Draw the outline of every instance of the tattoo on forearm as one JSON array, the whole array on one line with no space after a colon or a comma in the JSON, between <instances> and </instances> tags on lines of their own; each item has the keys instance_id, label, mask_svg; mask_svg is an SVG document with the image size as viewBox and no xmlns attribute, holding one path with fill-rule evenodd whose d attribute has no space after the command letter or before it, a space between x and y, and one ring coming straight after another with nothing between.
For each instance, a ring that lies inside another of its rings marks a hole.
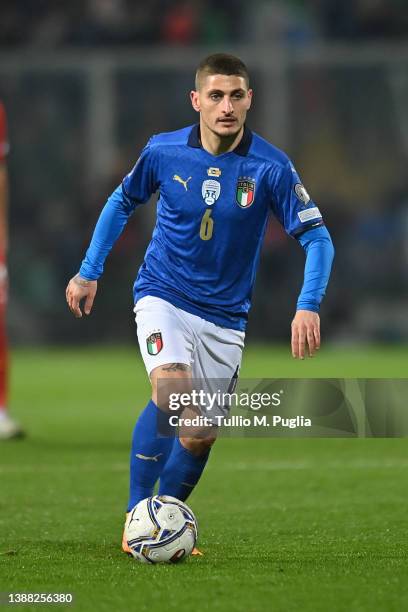
<instances>
[{"instance_id":1,"label":"tattoo on forearm","mask_svg":"<svg viewBox=\"0 0 408 612\"><path fill-rule=\"evenodd\" d=\"M181 371L188 371L192 368L189 365L181 363L173 363L162 367L161 369L164 371L170 372Z\"/></svg>"},{"instance_id":2,"label":"tattoo on forearm","mask_svg":"<svg viewBox=\"0 0 408 612\"><path fill-rule=\"evenodd\" d=\"M92 281L83 278L78 275L77 275L73 278L73 282L78 285L82 287L88 287L91 283Z\"/></svg>"}]
</instances>

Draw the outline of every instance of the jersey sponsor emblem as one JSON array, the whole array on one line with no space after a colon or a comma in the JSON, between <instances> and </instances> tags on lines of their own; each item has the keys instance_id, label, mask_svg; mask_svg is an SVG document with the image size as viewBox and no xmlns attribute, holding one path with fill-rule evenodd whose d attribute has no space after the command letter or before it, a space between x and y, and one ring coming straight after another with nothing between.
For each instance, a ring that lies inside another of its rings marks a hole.
<instances>
[{"instance_id":1,"label":"jersey sponsor emblem","mask_svg":"<svg viewBox=\"0 0 408 612\"><path fill-rule=\"evenodd\" d=\"M302 201L306 206L310 201L310 197L304 186L300 183L298 183L294 186L294 190L296 195L300 201Z\"/></svg>"},{"instance_id":2,"label":"jersey sponsor emblem","mask_svg":"<svg viewBox=\"0 0 408 612\"><path fill-rule=\"evenodd\" d=\"M298 212L298 216L301 222L303 223L314 219L318 219L322 218L322 216L318 208L317 207L313 207L308 209Z\"/></svg>"},{"instance_id":3,"label":"jersey sponsor emblem","mask_svg":"<svg viewBox=\"0 0 408 612\"><path fill-rule=\"evenodd\" d=\"M213 167L211 167L207 169L207 172L208 176L213 176L217 177L221 176L221 171L219 168Z\"/></svg>"},{"instance_id":4,"label":"jersey sponsor emblem","mask_svg":"<svg viewBox=\"0 0 408 612\"><path fill-rule=\"evenodd\" d=\"M247 208L252 205L254 201L255 191L255 181L252 179L240 177L238 180L236 194L236 200L238 204L242 208Z\"/></svg>"},{"instance_id":5,"label":"jersey sponsor emblem","mask_svg":"<svg viewBox=\"0 0 408 612\"><path fill-rule=\"evenodd\" d=\"M202 196L204 200L207 205L213 205L219 197L221 190L221 186L219 182L212 179L208 179L203 182L202 187Z\"/></svg>"},{"instance_id":6,"label":"jersey sponsor emblem","mask_svg":"<svg viewBox=\"0 0 408 612\"><path fill-rule=\"evenodd\" d=\"M161 351L163 347L163 343L162 336L161 332L155 332L148 336L146 340L147 346L147 350L150 355L156 355Z\"/></svg>"},{"instance_id":7,"label":"jersey sponsor emblem","mask_svg":"<svg viewBox=\"0 0 408 612\"><path fill-rule=\"evenodd\" d=\"M173 178L174 181L178 182L183 185L186 191L188 190L187 184L192 178L191 176L184 180L178 175L174 175Z\"/></svg>"}]
</instances>

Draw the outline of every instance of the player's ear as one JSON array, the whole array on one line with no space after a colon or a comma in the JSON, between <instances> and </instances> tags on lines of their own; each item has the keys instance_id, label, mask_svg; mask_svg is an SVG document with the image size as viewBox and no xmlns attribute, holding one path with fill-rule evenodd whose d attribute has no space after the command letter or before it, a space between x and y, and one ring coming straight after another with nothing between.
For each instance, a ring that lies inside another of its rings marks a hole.
<instances>
[{"instance_id":1,"label":"player's ear","mask_svg":"<svg viewBox=\"0 0 408 612\"><path fill-rule=\"evenodd\" d=\"M190 97L192 105L194 110L198 112L200 111L199 96L199 95L198 91L192 90L190 93Z\"/></svg>"},{"instance_id":2,"label":"player's ear","mask_svg":"<svg viewBox=\"0 0 408 612\"><path fill-rule=\"evenodd\" d=\"M247 110L249 110L251 106L252 101L253 91L254 90L250 89L248 91L247 99L248 103L247 106Z\"/></svg>"}]
</instances>

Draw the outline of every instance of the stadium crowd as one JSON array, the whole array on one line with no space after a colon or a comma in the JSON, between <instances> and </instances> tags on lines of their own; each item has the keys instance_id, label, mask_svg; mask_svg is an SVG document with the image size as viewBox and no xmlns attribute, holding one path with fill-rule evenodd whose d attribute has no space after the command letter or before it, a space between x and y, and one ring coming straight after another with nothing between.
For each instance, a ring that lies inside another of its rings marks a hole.
<instances>
[{"instance_id":1,"label":"stadium crowd","mask_svg":"<svg viewBox=\"0 0 408 612\"><path fill-rule=\"evenodd\" d=\"M170 45L213 44L222 42L245 43L261 43L272 39L285 41L289 44L305 44L309 41L332 39L343 40L400 39L408 36L408 7L405 0L284 0L255 0L249 3L241 0L149 0L141 3L130 0L72 0L68 3L63 0L2 0L0 11L0 48L19 47L55 48L63 46L112 46L157 44Z\"/></svg>"}]
</instances>

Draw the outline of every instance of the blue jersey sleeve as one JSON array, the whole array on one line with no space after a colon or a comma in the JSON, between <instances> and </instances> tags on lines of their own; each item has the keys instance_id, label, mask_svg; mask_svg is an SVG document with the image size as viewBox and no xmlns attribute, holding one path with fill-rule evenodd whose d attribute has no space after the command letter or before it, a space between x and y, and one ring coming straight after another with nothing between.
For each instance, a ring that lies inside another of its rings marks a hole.
<instances>
[{"instance_id":1,"label":"blue jersey sleeve","mask_svg":"<svg viewBox=\"0 0 408 612\"><path fill-rule=\"evenodd\" d=\"M152 147L153 137L144 148L134 167L131 171L124 179L122 183L122 187L124 195L133 205L144 204L150 198L152 194L156 192L159 186L158 171L158 147Z\"/></svg>"},{"instance_id":2,"label":"blue jersey sleeve","mask_svg":"<svg viewBox=\"0 0 408 612\"><path fill-rule=\"evenodd\" d=\"M330 235L326 227L318 227L307 231L301 234L298 239L306 254L303 286L297 302L297 310L309 310L318 312L322 300L329 280L334 253L334 249Z\"/></svg>"},{"instance_id":3,"label":"blue jersey sleeve","mask_svg":"<svg viewBox=\"0 0 408 612\"><path fill-rule=\"evenodd\" d=\"M103 272L105 260L115 242L122 232L130 216L137 205L145 203L158 188L157 169L157 157L151 149L149 141L131 172L125 178L120 186L110 196L103 209L96 225L89 248L83 261L79 272L80 276L89 280L97 280Z\"/></svg>"},{"instance_id":4,"label":"blue jersey sleeve","mask_svg":"<svg viewBox=\"0 0 408 612\"><path fill-rule=\"evenodd\" d=\"M292 163L288 160L286 164L272 173L271 187L272 195L272 208L275 215L282 225L288 234L294 237L313 227L317 227L323 224L322 216L317 206L310 197L302 183Z\"/></svg>"},{"instance_id":5,"label":"blue jersey sleeve","mask_svg":"<svg viewBox=\"0 0 408 612\"><path fill-rule=\"evenodd\" d=\"M134 208L127 200L124 196L121 185L112 194L107 201L101 213L95 228L90 245L82 262L79 272L80 276L89 280L95 280L99 278L103 272L104 262L114 243L120 235L128 219Z\"/></svg>"}]
</instances>

